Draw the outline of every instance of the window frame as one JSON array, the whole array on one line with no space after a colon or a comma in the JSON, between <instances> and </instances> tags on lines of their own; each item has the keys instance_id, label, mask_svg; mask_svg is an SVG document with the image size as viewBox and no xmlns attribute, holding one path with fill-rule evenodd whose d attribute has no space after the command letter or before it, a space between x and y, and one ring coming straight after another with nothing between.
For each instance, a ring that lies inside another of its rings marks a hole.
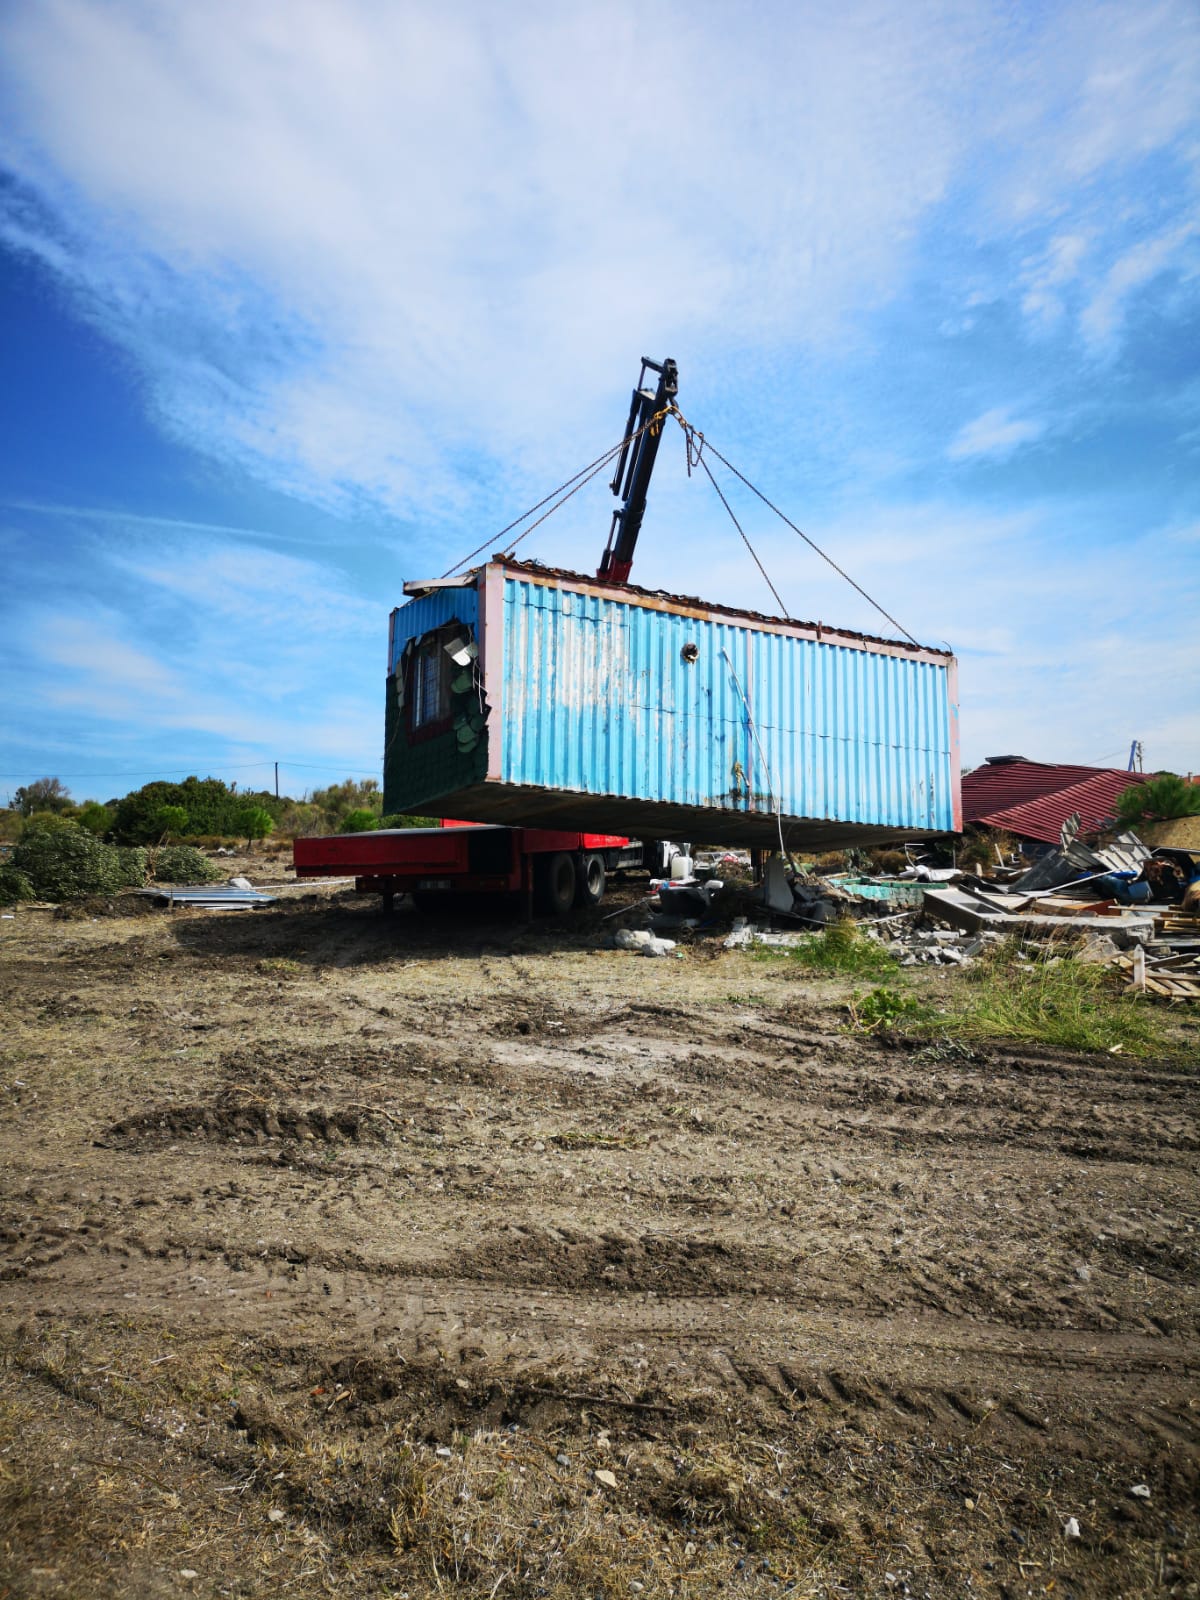
<instances>
[{"instance_id":1,"label":"window frame","mask_svg":"<svg viewBox=\"0 0 1200 1600\"><path fill-rule=\"evenodd\" d=\"M462 627L452 623L431 630L414 641L405 670L405 708L410 742L418 742L438 736L451 728L453 717L450 688L454 665L443 648ZM426 699L432 697L434 704L428 708ZM431 696L430 678L434 683Z\"/></svg>"}]
</instances>

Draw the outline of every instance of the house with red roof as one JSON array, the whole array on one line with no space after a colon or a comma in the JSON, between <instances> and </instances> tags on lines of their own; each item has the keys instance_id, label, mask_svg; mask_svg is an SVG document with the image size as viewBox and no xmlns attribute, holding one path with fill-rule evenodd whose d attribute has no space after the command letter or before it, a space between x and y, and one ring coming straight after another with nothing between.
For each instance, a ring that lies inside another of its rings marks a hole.
<instances>
[{"instance_id":1,"label":"house with red roof","mask_svg":"<svg viewBox=\"0 0 1200 1600\"><path fill-rule=\"evenodd\" d=\"M1063 824L1078 812L1081 834L1096 832L1113 818L1118 797L1131 786L1147 781L1148 775L1117 769L1041 763L1018 756L996 756L962 777L963 822L1002 829L1019 837L1057 846Z\"/></svg>"}]
</instances>

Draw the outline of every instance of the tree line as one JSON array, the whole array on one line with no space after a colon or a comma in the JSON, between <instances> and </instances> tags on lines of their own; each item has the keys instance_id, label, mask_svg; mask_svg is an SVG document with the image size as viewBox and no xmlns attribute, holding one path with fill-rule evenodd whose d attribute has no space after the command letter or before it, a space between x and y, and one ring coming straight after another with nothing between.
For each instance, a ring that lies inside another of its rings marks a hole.
<instances>
[{"instance_id":1,"label":"tree line","mask_svg":"<svg viewBox=\"0 0 1200 1600\"><path fill-rule=\"evenodd\" d=\"M90 798L77 803L59 777L44 777L17 789L4 820L4 836L14 838L31 829L49 830L70 823L107 842L128 846L154 845L165 841L243 839L249 843L273 835L288 838L338 832L355 832L383 826L418 826L429 819L382 816L382 794L377 780L347 779L297 799L263 790L242 790L219 779L190 776L179 782L153 781L129 793L103 802Z\"/></svg>"}]
</instances>

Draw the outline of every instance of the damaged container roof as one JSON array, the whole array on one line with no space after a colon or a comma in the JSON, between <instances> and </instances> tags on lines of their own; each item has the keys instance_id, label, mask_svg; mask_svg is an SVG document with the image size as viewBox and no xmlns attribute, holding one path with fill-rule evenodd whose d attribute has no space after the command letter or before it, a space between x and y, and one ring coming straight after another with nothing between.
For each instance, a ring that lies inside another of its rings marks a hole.
<instances>
[{"instance_id":1,"label":"damaged container roof","mask_svg":"<svg viewBox=\"0 0 1200 1600\"><path fill-rule=\"evenodd\" d=\"M938 833L961 828L956 663L952 653L606 582L498 556L481 568L453 579L404 585L412 600L391 614L385 771L385 811L435 813L469 820L753 845L808 849Z\"/></svg>"}]
</instances>

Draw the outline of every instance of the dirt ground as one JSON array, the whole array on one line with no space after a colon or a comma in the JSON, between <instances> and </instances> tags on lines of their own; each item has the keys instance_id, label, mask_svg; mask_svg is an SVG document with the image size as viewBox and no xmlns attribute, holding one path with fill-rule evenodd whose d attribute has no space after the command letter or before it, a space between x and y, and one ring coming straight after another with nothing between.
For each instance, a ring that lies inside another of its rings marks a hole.
<instances>
[{"instance_id":1,"label":"dirt ground","mask_svg":"<svg viewBox=\"0 0 1200 1600\"><path fill-rule=\"evenodd\" d=\"M845 1032L846 986L705 942L658 961L600 948L595 920L532 929L495 917L392 915L335 887L250 913L157 912L67 919L27 908L0 923L4 1031L0 1078L0 1596L761 1596L1097 1596L1198 1595L1197 1040L1194 1022L1163 1061L1065 1056L1031 1048L922 1046Z\"/></svg>"}]
</instances>

